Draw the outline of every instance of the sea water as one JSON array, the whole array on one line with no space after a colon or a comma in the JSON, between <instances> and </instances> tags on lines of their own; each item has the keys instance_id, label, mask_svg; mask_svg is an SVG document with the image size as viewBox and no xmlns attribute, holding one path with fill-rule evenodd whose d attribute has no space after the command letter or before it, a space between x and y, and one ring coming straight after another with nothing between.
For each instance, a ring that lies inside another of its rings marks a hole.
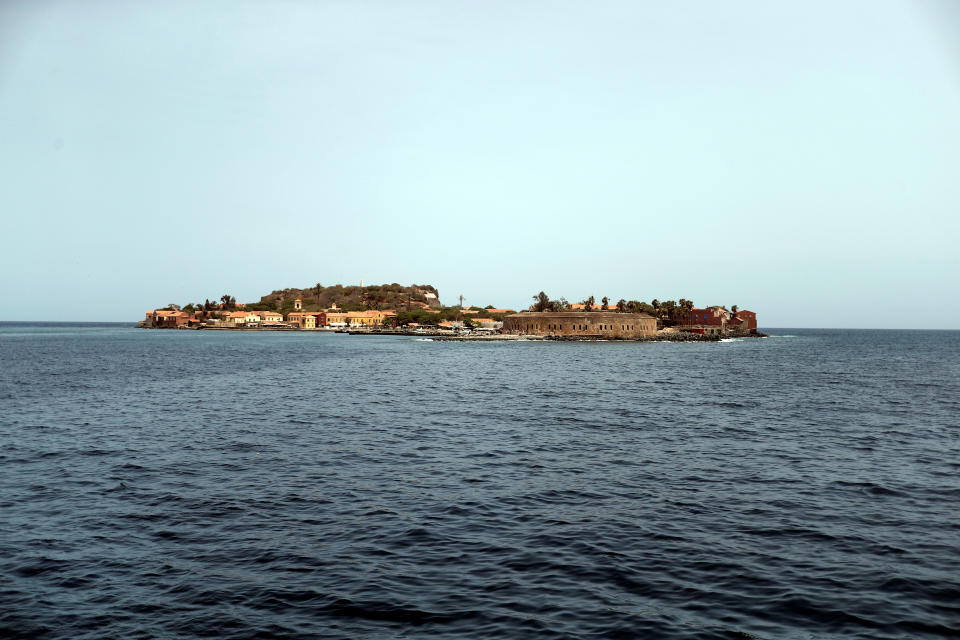
<instances>
[{"instance_id":1,"label":"sea water","mask_svg":"<svg viewBox=\"0 0 960 640\"><path fill-rule=\"evenodd\" d=\"M801 330L767 330L772 337L716 343L466 343L337 334L138 330L126 325L37 325L4 323L0 336L0 636L55 638L398 638L931 638L960 635L960 332Z\"/></svg>"}]
</instances>

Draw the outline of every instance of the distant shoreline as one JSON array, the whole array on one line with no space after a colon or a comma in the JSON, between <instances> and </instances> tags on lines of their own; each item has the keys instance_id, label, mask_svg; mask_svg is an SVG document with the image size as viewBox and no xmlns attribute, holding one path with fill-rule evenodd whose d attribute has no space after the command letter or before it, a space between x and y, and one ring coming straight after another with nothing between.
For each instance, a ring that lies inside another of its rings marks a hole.
<instances>
[{"instance_id":1,"label":"distant shoreline","mask_svg":"<svg viewBox=\"0 0 960 640\"><path fill-rule=\"evenodd\" d=\"M167 331L216 331L310 333L337 333L360 336L397 336L432 339L436 341L477 342L504 342L527 341L562 342L720 342L726 339L737 338L765 338L770 336L764 333L732 334L728 335L716 334L708 335L676 331L660 331L656 336L627 338L581 335L559 336L531 334L462 334L451 331L390 329L384 330L370 330L318 328L307 329L295 327L253 327L211 326L170 328L158 327L144 327L138 324L139 328Z\"/></svg>"}]
</instances>

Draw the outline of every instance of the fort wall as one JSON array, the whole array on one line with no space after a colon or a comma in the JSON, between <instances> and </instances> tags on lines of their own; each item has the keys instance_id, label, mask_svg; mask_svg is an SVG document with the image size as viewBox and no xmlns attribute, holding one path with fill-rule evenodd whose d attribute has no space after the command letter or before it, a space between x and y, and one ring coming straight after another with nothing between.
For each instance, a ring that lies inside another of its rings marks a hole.
<instances>
[{"instance_id":1,"label":"fort wall","mask_svg":"<svg viewBox=\"0 0 960 640\"><path fill-rule=\"evenodd\" d=\"M627 339L651 337L656 335L656 319L648 314L640 313L601 312L527 312L505 316L502 332L507 333L542 336Z\"/></svg>"}]
</instances>

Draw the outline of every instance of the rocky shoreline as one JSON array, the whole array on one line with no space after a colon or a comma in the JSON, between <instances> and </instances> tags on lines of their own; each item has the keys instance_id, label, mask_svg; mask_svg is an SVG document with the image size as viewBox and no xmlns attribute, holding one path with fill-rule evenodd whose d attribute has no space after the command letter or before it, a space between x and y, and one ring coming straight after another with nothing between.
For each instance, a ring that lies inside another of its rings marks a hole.
<instances>
[{"instance_id":1,"label":"rocky shoreline","mask_svg":"<svg viewBox=\"0 0 960 640\"><path fill-rule=\"evenodd\" d=\"M460 335L447 332L426 331L386 330L306 329L292 327L253 327L203 326L189 327L184 326L176 328L182 330L229 331L260 332L271 331L317 333L337 333L366 336L381 336L388 335L430 339L436 341L476 342L509 341L591 342L719 342L726 339L739 338L765 338L769 335L760 332L720 334L707 335L667 329L659 331L656 336L633 338L606 338L598 336L553 336L506 334ZM139 322L138 328L161 329L173 329L173 327L148 327Z\"/></svg>"},{"instance_id":2,"label":"rocky shoreline","mask_svg":"<svg viewBox=\"0 0 960 640\"><path fill-rule=\"evenodd\" d=\"M645 342L653 343L662 342L720 342L727 339L742 338L765 338L770 336L759 332L747 334L713 335L705 335L682 332L666 332L655 336L639 338L606 338L582 336L547 336L504 334L500 334L485 336L451 336L447 335L435 336L428 336L422 335L418 337L429 337L435 341L478 342L501 341L534 341L567 342Z\"/></svg>"},{"instance_id":3,"label":"rocky shoreline","mask_svg":"<svg viewBox=\"0 0 960 640\"><path fill-rule=\"evenodd\" d=\"M302 329L295 327L212 327L208 326L190 327L183 326L176 329L192 331L293 331L307 333L343 333L355 336L404 336L410 338L427 338L439 342L626 342L718 342L732 338L767 338L767 334L758 332L705 335L683 331L660 330L656 335L643 338L602 338L598 336L549 336L506 334L500 333L480 335L460 335L430 331L377 330L363 331L336 329ZM140 322L137 326L144 329L173 329L173 327L147 327Z\"/></svg>"}]
</instances>

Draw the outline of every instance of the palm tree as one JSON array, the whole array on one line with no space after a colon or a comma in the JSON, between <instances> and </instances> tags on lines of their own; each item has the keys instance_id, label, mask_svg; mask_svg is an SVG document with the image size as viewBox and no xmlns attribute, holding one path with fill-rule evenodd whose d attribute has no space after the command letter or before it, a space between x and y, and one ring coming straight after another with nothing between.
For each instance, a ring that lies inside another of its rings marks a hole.
<instances>
[{"instance_id":1,"label":"palm tree","mask_svg":"<svg viewBox=\"0 0 960 640\"><path fill-rule=\"evenodd\" d=\"M662 318L665 314L666 319L674 319L676 308L676 302L672 300L668 300L660 303L660 311Z\"/></svg>"},{"instance_id":2,"label":"palm tree","mask_svg":"<svg viewBox=\"0 0 960 640\"><path fill-rule=\"evenodd\" d=\"M318 305L318 310L319 310L321 302L320 301L320 296L321 292L323 289L322 285L320 283L316 283L316 284L313 289L314 292L317 297Z\"/></svg>"},{"instance_id":3,"label":"palm tree","mask_svg":"<svg viewBox=\"0 0 960 640\"><path fill-rule=\"evenodd\" d=\"M534 307L534 311L541 312L545 311L551 306L551 302L549 298L546 293L542 291L532 297L535 302Z\"/></svg>"},{"instance_id":4,"label":"palm tree","mask_svg":"<svg viewBox=\"0 0 960 640\"><path fill-rule=\"evenodd\" d=\"M601 300L602 304L601 309L606 311L609 307L609 298L605 295Z\"/></svg>"}]
</instances>

